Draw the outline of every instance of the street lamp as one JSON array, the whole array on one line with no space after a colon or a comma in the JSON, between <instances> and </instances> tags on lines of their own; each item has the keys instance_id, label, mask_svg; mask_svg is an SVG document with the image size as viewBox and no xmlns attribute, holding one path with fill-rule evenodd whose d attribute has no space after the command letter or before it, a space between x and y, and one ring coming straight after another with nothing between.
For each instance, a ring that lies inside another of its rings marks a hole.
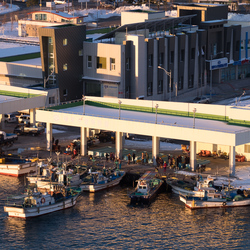
<instances>
[{"instance_id":1,"label":"street lamp","mask_svg":"<svg viewBox=\"0 0 250 250\"><path fill-rule=\"evenodd\" d=\"M155 105L156 113L156 117L155 124L157 124L157 110L159 106L158 104Z\"/></svg>"},{"instance_id":2,"label":"street lamp","mask_svg":"<svg viewBox=\"0 0 250 250\"><path fill-rule=\"evenodd\" d=\"M238 101L239 103L241 98L244 94L245 96L245 89L242 94L237 101L237 96L236 99L236 107L238 105Z\"/></svg>"},{"instance_id":3,"label":"street lamp","mask_svg":"<svg viewBox=\"0 0 250 250\"><path fill-rule=\"evenodd\" d=\"M122 104L121 100L118 100L119 108L119 121L120 119L120 114L121 102Z\"/></svg>"},{"instance_id":4,"label":"street lamp","mask_svg":"<svg viewBox=\"0 0 250 250\"><path fill-rule=\"evenodd\" d=\"M82 96L83 104L83 113L85 116L85 102L86 98L83 94Z\"/></svg>"},{"instance_id":5,"label":"street lamp","mask_svg":"<svg viewBox=\"0 0 250 250\"><path fill-rule=\"evenodd\" d=\"M195 127L195 118L196 108L194 108L193 111L193 130Z\"/></svg>"},{"instance_id":6,"label":"street lamp","mask_svg":"<svg viewBox=\"0 0 250 250\"><path fill-rule=\"evenodd\" d=\"M162 69L166 74L167 75L170 77L169 84L169 101L171 101L171 69L169 72L165 69L160 66L158 66L158 69Z\"/></svg>"}]
</instances>

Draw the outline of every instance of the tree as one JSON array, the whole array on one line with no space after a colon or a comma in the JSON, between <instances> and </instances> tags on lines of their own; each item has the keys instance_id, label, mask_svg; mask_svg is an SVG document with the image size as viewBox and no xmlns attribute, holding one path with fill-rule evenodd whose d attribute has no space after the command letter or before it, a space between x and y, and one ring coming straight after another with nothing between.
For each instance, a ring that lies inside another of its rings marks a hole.
<instances>
[{"instance_id":1,"label":"tree","mask_svg":"<svg viewBox=\"0 0 250 250\"><path fill-rule=\"evenodd\" d=\"M38 0L27 0L26 5L28 7L34 6L38 5Z\"/></svg>"}]
</instances>

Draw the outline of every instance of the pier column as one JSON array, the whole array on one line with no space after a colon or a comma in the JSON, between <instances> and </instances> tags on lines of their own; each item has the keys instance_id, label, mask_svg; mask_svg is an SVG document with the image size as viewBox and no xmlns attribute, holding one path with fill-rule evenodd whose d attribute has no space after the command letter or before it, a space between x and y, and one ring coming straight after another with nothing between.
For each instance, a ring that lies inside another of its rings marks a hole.
<instances>
[{"instance_id":1,"label":"pier column","mask_svg":"<svg viewBox=\"0 0 250 250\"><path fill-rule=\"evenodd\" d=\"M81 145L80 149L81 147L80 151L81 150L80 154L83 156L87 155L87 128L83 127L80 128L81 132Z\"/></svg>"},{"instance_id":2,"label":"pier column","mask_svg":"<svg viewBox=\"0 0 250 250\"><path fill-rule=\"evenodd\" d=\"M159 154L160 144L160 137L154 136L152 136L152 153L153 165L155 166L157 165L156 160L157 155Z\"/></svg>"},{"instance_id":3,"label":"pier column","mask_svg":"<svg viewBox=\"0 0 250 250\"><path fill-rule=\"evenodd\" d=\"M229 174L233 176L235 175L235 146L229 146Z\"/></svg>"},{"instance_id":4,"label":"pier column","mask_svg":"<svg viewBox=\"0 0 250 250\"><path fill-rule=\"evenodd\" d=\"M86 128L86 137L90 137L91 135L91 128Z\"/></svg>"},{"instance_id":5,"label":"pier column","mask_svg":"<svg viewBox=\"0 0 250 250\"><path fill-rule=\"evenodd\" d=\"M47 151L51 151L52 149L52 125L51 123L47 123L46 126L46 133L47 147Z\"/></svg>"},{"instance_id":6,"label":"pier column","mask_svg":"<svg viewBox=\"0 0 250 250\"><path fill-rule=\"evenodd\" d=\"M30 116L30 124L34 124L35 126L36 120L36 109L34 108L29 110Z\"/></svg>"},{"instance_id":7,"label":"pier column","mask_svg":"<svg viewBox=\"0 0 250 250\"><path fill-rule=\"evenodd\" d=\"M197 164L196 157L196 141L190 141L190 166L192 171L196 171Z\"/></svg>"},{"instance_id":8,"label":"pier column","mask_svg":"<svg viewBox=\"0 0 250 250\"><path fill-rule=\"evenodd\" d=\"M123 133L121 132L117 132L116 130L116 138L115 142L116 146L116 156L121 159L122 159L122 155L123 143Z\"/></svg>"}]
</instances>

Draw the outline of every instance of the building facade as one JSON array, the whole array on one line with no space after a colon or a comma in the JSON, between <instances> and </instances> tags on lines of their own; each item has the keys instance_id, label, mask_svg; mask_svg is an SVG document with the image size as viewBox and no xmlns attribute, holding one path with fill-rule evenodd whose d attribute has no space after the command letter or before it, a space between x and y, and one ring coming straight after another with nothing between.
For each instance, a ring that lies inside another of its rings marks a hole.
<instances>
[{"instance_id":1,"label":"building facade","mask_svg":"<svg viewBox=\"0 0 250 250\"><path fill-rule=\"evenodd\" d=\"M82 86L83 58L83 42L86 38L86 27L83 25L74 25L68 24L66 25L49 27L39 28L39 36L41 55L42 67L44 82L44 88L52 88L59 87L60 102L78 99L82 98L83 91Z\"/></svg>"}]
</instances>

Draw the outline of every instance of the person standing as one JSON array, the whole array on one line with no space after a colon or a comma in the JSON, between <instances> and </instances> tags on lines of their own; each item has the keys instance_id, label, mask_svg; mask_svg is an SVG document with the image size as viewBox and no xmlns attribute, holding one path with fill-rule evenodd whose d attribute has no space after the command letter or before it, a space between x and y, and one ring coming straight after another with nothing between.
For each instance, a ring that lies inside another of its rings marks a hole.
<instances>
[{"instance_id":1,"label":"person standing","mask_svg":"<svg viewBox=\"0 0 250 250\"><path fill-rule=\"evenodd\" d=\"M130 165L131 157L130 152L128 155L128 165Z\"/></svg>"},{"instance_id":2,"label":"person standing","mask_svg":"<svg viewBox=\"0 0 250 250\"><path fill-rule=\"evenodd\" d=\"M134 151L132 155L133 164L135 164L135 156L136 158Z\"/></svg>"},{"instance_id":3,"label":"person standing","mask_svg":"<svg viewBox=\"0 0 250 250\"><path fill-rule=\"evenodd\" d=\"M146 163L150 162L149 161L149 155L146 151Z\"/></svg>"},{"instance_id":4,"label":"person standing","mask_svg":"<svg viewBox=\"0 0 250 250\"><path fill-rule=\"evenodd\" d=\"M144 159L145 155L144 157L144 152L142 152L142 164L144 164Z\"/></svg>"},{"instance_id":5,"label":"person standing","mask_svg":"<svg viewBox=\"0 0 250 250\"><path fill-rule=\"evenodd\" d=\"M108 162L109 158L109 154L107 152L106 154L106 162Z\"/></svg>"},{"instance_id":6,"label":"person standing","mask_svg":"<svg viewBox=\"0 0 250 250\"><path fill-rule=\"evenodd\" d=\"M165 174L166 172L167 164L165 160L164 162L164 166L163 164L164 172Z\"/></svg>"}]
</instances>

